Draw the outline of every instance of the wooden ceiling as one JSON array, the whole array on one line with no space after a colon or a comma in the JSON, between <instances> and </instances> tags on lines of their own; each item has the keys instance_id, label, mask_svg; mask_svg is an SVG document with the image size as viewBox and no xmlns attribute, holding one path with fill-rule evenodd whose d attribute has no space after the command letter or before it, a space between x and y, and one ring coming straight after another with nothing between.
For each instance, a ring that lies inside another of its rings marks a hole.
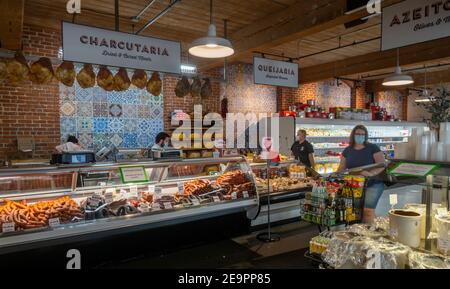
<instances>
[{"instance_id":1,"label":"wooden ceiling","mask_svg":"<svg viewBox=\"0 0 450 289\"><path fill-rule=\"evenodd\" d=\"M227 19L229 37L240 51L231 60L251 63L254 51L277 54L295 58L300 57L300 68L311 67L343 60L353 57L380 51L381 17L372 17L367 23L348 29L343 25L347 21L359 18L367 13L363 10L355 15L344 15L345 0L214 0L214 18L217 25L219 35L223 35L223 19ZM189 43L194 39L205 35L209 22L209 0L182 0L141 34L182 42L183 51L186 51ZM59 30L61 20L72 21L73 17L66 12L66 0L25 0L24 22L28 24L42 25ZM120 31L131 33L138 30L149 20L156 16L169 4L171 0L156 0L136 24L132 19L152 0L120 0ZM81 14L75 17L76 23L114 29L114 0L81 0ZM190 59L190 61L206 68L222 65L221 61ZM403 0L385 0L383 5L394 4ZM338 49L334 48L368 40L370 41ZM368 71L364 74L377 74L381 71L373 72ZM255 51L251 45L250 40L255 43ZM384 71L389 71L393 69L389 67Z\"/></svg>"}]
</instances>

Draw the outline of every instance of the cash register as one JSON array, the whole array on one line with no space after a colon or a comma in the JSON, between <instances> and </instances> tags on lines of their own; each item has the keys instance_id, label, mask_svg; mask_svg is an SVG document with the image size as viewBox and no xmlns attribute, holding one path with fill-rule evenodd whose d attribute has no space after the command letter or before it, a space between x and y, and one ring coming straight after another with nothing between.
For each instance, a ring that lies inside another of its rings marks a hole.
<instances>
[{"instance_id":1,"label":"cash register","mask_svg":"<svg viewBox=\"0 0 450 289\"><path fill-rule=\"evenodd\" d=\"M149 151L149 158L150 158L154 160L168 160L181 159L182 155L182 151L178 149L175 149L169 148L167 149L157 150L153 149Z\"/></svg>"}]
</instances>

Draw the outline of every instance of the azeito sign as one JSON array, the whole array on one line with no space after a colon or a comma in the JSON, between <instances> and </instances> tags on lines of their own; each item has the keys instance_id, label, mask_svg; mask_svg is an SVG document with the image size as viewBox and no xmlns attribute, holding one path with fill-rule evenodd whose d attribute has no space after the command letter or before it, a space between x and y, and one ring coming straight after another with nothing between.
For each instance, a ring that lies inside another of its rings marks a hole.
<instances>
[{"instance_id":1,"label":"azeito sign","mask_svg":"<svg viewBox=\"0 0 450 289\"><path fill-rule=\"evenodd\" d=\"M450 0L431 0L427 1L421 0L407 0L383 9L382 38L382 50L386 50L445 37L450 36Z\"/></svg>"}]
</instances>

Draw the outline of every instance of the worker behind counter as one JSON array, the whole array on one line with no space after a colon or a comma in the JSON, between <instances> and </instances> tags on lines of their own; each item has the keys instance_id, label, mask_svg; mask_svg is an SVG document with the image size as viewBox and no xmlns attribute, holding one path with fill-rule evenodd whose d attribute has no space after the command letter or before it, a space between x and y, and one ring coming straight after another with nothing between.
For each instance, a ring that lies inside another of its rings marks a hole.
<instances>
[{"instance_id":1,"label":"worker behind counter","mask_svg":"<svg viewBox=\"0 0 450 289\"><path fill-rule=\"evenodd\" d=\"M311 143L309 143L306 139L307 134L305 130L298 130L297 135L297 141L295 141L291 148L292 154L294 155L295 159L300 161L301 163L310 168L315 168L314 149Z\"/></svg>"},{"instance_id":2,"label":"worker behind counter","mask_svg":"<svg viewBox=\"0 0 450 289\"><path fill-rule=\"evenodd\" d=\"M156 137L155 140L155 144L153 145L151 150L154 151L161 151L170 147L171 146L171 142L170 135L164 132L160 132Z\"/></svg>"},{"instance_id":3,"label":"worker behind counter","mask_svg":"<svg viewBox=\"0 0 450 289\"><path fill-rule=\"evenodd\" d=\"M80 145L78 140L75 136L71 135L70 136L69 135L66 143L65 143L55 147L56 152L60 154L64 152L74 152L81 151L82 149L81 145Z\"/></svg>"}]
</instances>

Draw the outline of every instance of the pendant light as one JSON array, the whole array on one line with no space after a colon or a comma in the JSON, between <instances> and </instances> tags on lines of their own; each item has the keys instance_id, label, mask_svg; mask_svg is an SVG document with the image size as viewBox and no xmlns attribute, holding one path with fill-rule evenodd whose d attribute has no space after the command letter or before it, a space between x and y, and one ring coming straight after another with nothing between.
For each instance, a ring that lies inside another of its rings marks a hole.
<instances>
[{"instance_id":1,"label":"pendant light","mask_svg":"<svg viewBox=\"0 0 450 289\"><path fill-rule=\"evenodd\" d=\"M394 74L384 79L383 84L383 86L391 86L389 87L396 86L400 86L407 85L415 83L413 79L410 75L404 74L402 72L399 61L399 49L397 49L397 66Z\"/></svg>"},{"instance_id":2,"label":"pendant light","mask_svg":"<svg viewBox=\"0 0 450 289\"><path fill-rule=\"evenodd\" d=\"M418 103L427 103L435 100L433 98L430 94L427 88L427 70L426 65L424 66L425 70L425 87L421 94L422 94L421 97L423 98L416 99L415 102Z\"/></svg>"},{"instance_id":3,"label":"pendant light","mask_svg":"<svg viewBox=\"0 0 450 289\"><path fill-rule=\"evenodd\" d=\"M234 50L230 41L224 38L217 37L217 32L216 27L213 23L213 0L210 0L210 24L208 30L208 36L200 38L193 41L190 47L189 52L191 55L203 58L223 58L228 57L234 54Z\"/></svg>"}]
</instances>

